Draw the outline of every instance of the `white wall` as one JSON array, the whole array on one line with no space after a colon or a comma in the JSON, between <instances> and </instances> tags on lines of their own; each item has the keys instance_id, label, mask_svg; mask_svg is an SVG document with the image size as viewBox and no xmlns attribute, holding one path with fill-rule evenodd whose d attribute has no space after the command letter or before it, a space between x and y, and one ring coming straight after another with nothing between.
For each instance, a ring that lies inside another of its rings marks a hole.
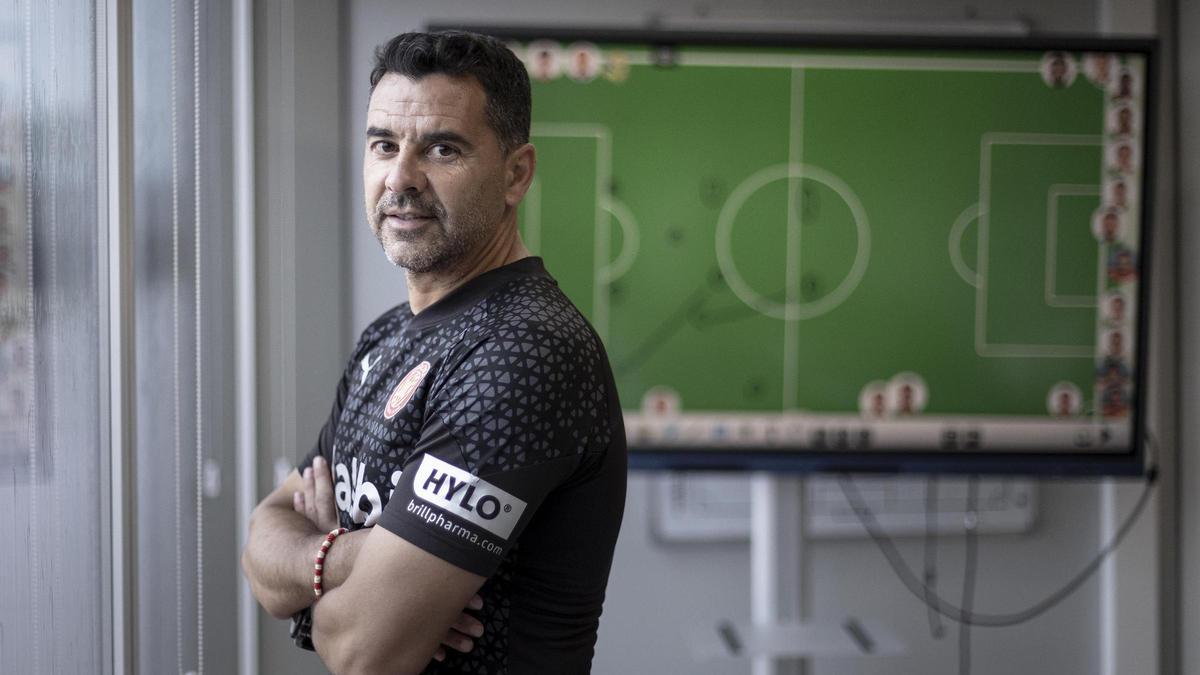
<instances>
[{"instance_id":1,"label":"white wall","mask_svg":"<svg viewBox=\"0 0 1200 675\"><path fill-rule=\"evenodd\" d=\"M349 304L338 336L321 338L338 365L362 326L404 297L403 275L384 260L363 216L359 167L369 68L374 47L399 32L423 28L429 22L615 24L631 25L650 16L827 19L868 19L876 24L959 21L971 16L997 22L1022 17L1044 32L1097 32L1103 23L1124 31L1153 29L1153 7L1148 3L1108 3L1083 0L1043 3L1032 0L971 6L945 0L910 0L904 3L819 0L798 11L782 0L760 0L749 3L619 0L576 7L549 0L525 0L487 4L459 1L396 3L380 0L352 0L341 3L340 81L323 91L341 97L341 145L336 156L313 157L316 162L340 162L342 233L348 240L343 277ZM687 651L682 632L727 617L744 620L749 614L749 554L746 545L664 545L654 540L649 528L649 475L632 474L625 524L619 543L595 661L597 673L749 673L747 663L695 663ZM1170 594L1174 580L1159 577L1163 540L1156 504L1138 525L1110 568L1111 586L1102 590L1098 576L1058 607L1027 625L1003 629L976 629L973 634L975 674L1156 673L1160 663L1162 595ZM977 609L999 611L1022 608L1058 587L1092 557L1116 519L1130 507L1137 487L1108 488L1093 482L1043 484L1039 526L1026 535L981 537ZM879 661L818 660L812 674L955 673L957 666L955 628L940 642L930 638L924 609L899 585L870 541L817 542L810 549L810 607L812 616L836 621L847 615L885 620L911 645L904 657ZM263 672L320 671L314 659L298 659L281 635L283 626L264 622ZM1170 441L1175 430L1173 380L1160 378L1153 402L1156 421ZM1156 344L1169 354L1174 350L1173 295L1156 298ZM957 588L962 544L945 540L942 551L944 588ZM1156 255L1174 250L1173 230L1159 239ZM920 560L919 543L901 542L901 551L911 560ZM1171 287L1173 266L1159 266L1166 289ZM1115 626L1104 629L1105 606L1115 609ZM1158 372L1171 372L1175 364L1158 360ZM329 26L328 11L313 19ZM326 385L303 373L313 387Z\"/></svg>"}]
</instances>

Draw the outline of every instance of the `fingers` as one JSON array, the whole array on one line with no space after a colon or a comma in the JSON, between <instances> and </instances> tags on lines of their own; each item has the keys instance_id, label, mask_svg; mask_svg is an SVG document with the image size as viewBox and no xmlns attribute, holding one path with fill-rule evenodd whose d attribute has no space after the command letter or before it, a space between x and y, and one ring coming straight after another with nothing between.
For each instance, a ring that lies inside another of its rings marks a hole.
<instances>
[{"instance_id":1,"label":"fingers","mask_svg":"<svg viewBox=\"0 0 1200 675\"><path fill-rule=\"evenodd\" d=\"M298 491L293 493L293 507L294 511L302 515L306 514L305 505L305 498L303 492Z\"/></svg>"},{"instance_id":2,"label":"fingers","mask_svg":"<svg viewBox=\"0 0 1200 675\"><path fill-rule=\"evenodd\" d=\"M314 524L320 526L320 522L317 517L313 469L311 466L304 470L303 475L305 514Z\"/></svg>"},{"instance_id":3,"label":"fingers","mask_svg":"<svg viewBox=\"0 0 1200 675\"><path fill-rule=\"evenodd\" d=\"M472 637L477 638L483 636L484 626L478 619L464 611L447 632L433 656L433 660L441 662L446 658L446 647L462 653L467 653L475 646ZM483 602L482 597L476 594L468 601L467 609L478 610L482 608Z\"/></svg>"},{"instance_id":4,"label":"fingers","mask_svg":"<svg viewBox=\"0 0 1200 675\"><path fill-rule=\"evenodd\" d=\"M474 642L471 638L455 630L452 629L447 631L440 643L444 646L459 652L464 653L468 652L473 648Z\"/></svg>"},{"instance_id":5,"label":"fingers","mask_svg":"<svg viewBox=\"0 0 1200 675\"><path fill-rule=\"evenodd\" d=\"M314 486L314 508L318 518L315 522L319 523L323 527L331 529L337 526L338 521L334 503L332 478L329 467L324 457L318 456L313 460L312 471Z\"/></svg>"},{"instance_id":6,"label":"fingers","mask_svg":"<svg viewBox=\"0 0 1200 675\"><path fill-rule=\"evenodd\" d=\"M476 618L464 612L462 613L451 627L453 630L468 636L477 638L483 635L484 629L483 624Z\"/></svg>"}]
</instances>

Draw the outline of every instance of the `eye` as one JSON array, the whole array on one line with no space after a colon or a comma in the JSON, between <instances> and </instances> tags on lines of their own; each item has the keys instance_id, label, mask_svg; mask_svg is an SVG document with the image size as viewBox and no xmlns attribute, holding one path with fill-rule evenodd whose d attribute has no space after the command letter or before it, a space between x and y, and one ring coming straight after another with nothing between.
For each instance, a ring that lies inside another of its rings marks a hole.
<instances>
[{"instance_id":1,"label":"eye","mask_svg":"<svg viewBox=\"0 0 1200 675\"><path fill-rule=\"evenodd\" d=\"M439 143L430 147L428 153L433 157L439 159L448 159L458 157L459 151L454 147L443 143Z\"/></svg>"},{"instance_id":2,"label":"eye","mask_svg":"<svg viewBox=\"0 0 1200 675\"><path fill-rule=\"evenodd\" d=\"M373 153L378 155L391 154L395 152L397 148L394 142L383 140L378 140L370 143L370 148Z\"/></svg>"}]
</instances>

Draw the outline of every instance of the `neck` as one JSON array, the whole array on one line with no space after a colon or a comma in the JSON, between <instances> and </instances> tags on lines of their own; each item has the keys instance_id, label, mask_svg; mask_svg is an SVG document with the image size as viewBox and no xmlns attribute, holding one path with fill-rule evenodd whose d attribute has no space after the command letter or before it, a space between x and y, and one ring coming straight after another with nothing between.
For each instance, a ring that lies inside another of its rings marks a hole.
<instances>
[{"instance_id":1,"label":"neck","mask_svg":"<svg viewBox=\"0 0 1200 675\"><path fill-rule=\"evenodd\" d=\"M531 255L521 239L514 222L498 227L496 233L485 245L458 264L446 269L421 273L407 272L406 280L411 311L417 314L477 276Z\"/></svg>"}]
</instances>

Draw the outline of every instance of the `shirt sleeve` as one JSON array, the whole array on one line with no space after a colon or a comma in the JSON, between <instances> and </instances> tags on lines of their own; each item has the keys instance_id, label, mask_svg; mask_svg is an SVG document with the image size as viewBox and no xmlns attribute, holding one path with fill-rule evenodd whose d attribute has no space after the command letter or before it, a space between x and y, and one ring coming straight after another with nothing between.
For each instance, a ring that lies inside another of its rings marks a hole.
<instances>
[{"instance_id":1,"label":"shirt sleeve","mask_svg":"<svg viewBox=\"0 0 1200 675\"><path fill-rule=\"evenodd\" d=\"M378 525L459 567L488 577L512 547L548 495L574 475L587 455L608 445L595 431L608 411L594 350L576 340L533 328L504 335L492 335L464 348L462 355L449 358L433 383L422 434Z\"/></svg>"}]
</instances>

